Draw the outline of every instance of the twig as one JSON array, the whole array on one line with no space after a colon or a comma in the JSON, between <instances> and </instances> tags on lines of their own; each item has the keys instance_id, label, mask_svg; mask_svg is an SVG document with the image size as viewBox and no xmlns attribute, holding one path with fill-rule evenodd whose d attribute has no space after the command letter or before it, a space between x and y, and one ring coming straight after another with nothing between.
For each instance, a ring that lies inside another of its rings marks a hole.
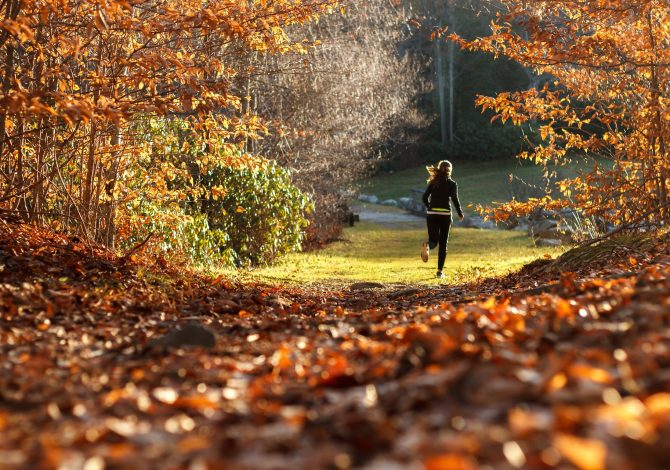
<instances>
[{"instance_id":1,"label":"twig","mask_svg":"<svg viewBox=\"0 0 670 470\"><path fill-rule=\"evenodd\" d=\"M579 247L591 245L609 238L616 234L621 232L626 229L631 227L647 218L650 215L662 209L670 207L670 202L662 205L654 208L648 211L638 218L633 221L623 225L600 237L583 242L578 245Z\"/></svg>"},{"instance_id":2,"label":"twig","mask_svg":"<svg viewBox=\"0 0 670 470\"><path fill-rule=\"evenodd\" d=\"M130 257L131 256L139 250L152 238L155 233L156 232L151 232L143 241L136 245L127 252L121 259L123 261L127 261Z\"/></svg>"}]
</instances>

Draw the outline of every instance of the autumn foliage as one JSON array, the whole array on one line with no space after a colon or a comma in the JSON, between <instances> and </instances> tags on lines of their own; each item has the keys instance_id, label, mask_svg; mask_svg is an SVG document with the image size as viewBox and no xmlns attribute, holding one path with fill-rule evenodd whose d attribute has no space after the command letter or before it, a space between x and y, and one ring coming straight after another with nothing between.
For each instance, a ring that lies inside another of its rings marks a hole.
<instances>
[{"instance_id":1,"label":"autumn foliage","mask_svg":"<svg viewBox=\"0 0 670 470\"><path fill-rule=\"evenodd\" d=\"M495 118L531 127L540 137L521 157L541 164L564 163L587 155L600 157L590 172L558 183L556 195L526 202L516 201L499 206L494 212L496 217L503 219L514 213L528 212L537 207L554 209L575 208L584 216L617 224L668 221L670 161L668 149L670 134L670 51L667 46L670 39L670 8L666 2L651 0L614 0L587 2L573 0L545 1L504 0L500 2L503 11L491 25L492 34L470 41L452 34L451 38L467 50L483 51L510 58L533 70L542 78L540 86L526 91L502 93L494 97L480 97L478 101L483 110L492 109L496 114Z\"/></svg>"},{"instance_id":2,"label":"autumn foliage","mask_svg":"<svg viewBox=\"0 0 670 470\"><path fill-rule=\"evenodd\" d=\"M429 470L491 468L574 468L589 470L670 467L670 235L667 230L605 239L539 261L503 278L462 285L413 286L364 283L283 287L235 283L225 276L210 279L160 257L137 256L161 223L180 236L200 228L239 240L236 253L275 254L247 244L251 230L291 232L300 243L300 222L284 213L291 205L274 206L230 196L254 182L291 200L297 213L309 210L309 200L293 187L264 183L290 179L284 170L248 151L269 126L253 113L240 81L257 72L242 57L305 51L310 44L291 40L287 33L337 6L335 1L263 0L156 2L3 0L0 40L3 67L0 111L0 469L171 469L423 468ZM543 207L576 209L586 215L620 223L667 220L669 8L659 1L500 1L510 9L494 23L492 36L471 41L451 36L466 48L506 55L543 74L543 87L479 100L499 118L535 127L543 142L523 156L547 164L594 153L611 162L561 185L561 196L500 207L497 215ZM121 254L108 248L124 241L136 246Z\"/></svg>"},{"instance_id":3,"label":"autumn foliage","mask_svg":"<svg viewBox=\"0 0 670 470\"><path fill-rule=\"evenodd\" d=\"M26 220L77 233L111 246L120 244L117 236L132 233L138 220L126 213L144 197L163 205L178 204L185 200L216 199L224 195L215 188L175 187L171 182L180 178L185 181L218 165L247 166L255 159L246 153L249 141L267 132L267 126L249 108L240 82L256 71L239 58L252 54L304 53L312 44L290 38L286 30L315 19L338 6L334 0L307 1L279 0L160 1L10 0L2 1L3 15L0 25L0 55L3 65L0 95L0 208ZM156 119L184 127L171 152L183 154L181 159L162 159L165 141L155 138Z\"/></svg>"}]
</instances>

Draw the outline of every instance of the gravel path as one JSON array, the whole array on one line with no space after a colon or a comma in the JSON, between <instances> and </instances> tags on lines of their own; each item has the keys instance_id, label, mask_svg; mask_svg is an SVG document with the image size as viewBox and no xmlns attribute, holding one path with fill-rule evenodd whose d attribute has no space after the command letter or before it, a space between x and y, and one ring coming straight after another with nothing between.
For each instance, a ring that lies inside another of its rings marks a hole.
<instances>
[{"instance_id":1,"label":"gravel path","mask_svg":"<svg viewBox=\"0 0 670 470\"><path fill-rule=\"evenodd\" d=\"M369 206L359 206L355 205L351 206L351 210L359 215L361 221L368 221L391 227L407 227L409 223L413 226L421 226L425 225L425 217L417 216L407 212L396 211L390 211L389 209L377 210Z\"/></svg>"}]
</instances>

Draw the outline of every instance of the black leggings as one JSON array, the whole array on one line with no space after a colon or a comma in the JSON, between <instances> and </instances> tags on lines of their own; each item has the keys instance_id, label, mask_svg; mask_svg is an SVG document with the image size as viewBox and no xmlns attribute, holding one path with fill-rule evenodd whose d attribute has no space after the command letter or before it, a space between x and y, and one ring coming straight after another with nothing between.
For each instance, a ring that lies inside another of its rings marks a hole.
<instances>
[{"instance_id":1,"label":"black leggings","mask_svg":"<svg viewBox=\"0 0 670 470\"><path fill-rule=\"evenodd\" d=\"M429 240L429 246L431 250L439 245L438 258L438 271L442 271L446 260L448 239L452 220L451 215L445 215L427 214L427 225Z\"/></svg>"}]
</instances>

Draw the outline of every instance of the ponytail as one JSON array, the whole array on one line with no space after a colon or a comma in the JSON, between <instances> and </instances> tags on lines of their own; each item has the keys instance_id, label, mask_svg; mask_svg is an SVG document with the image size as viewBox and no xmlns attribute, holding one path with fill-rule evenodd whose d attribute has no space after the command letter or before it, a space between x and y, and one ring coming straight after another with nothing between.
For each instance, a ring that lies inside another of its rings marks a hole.
<instances>
[{"instance_id":1,"label":"ponytail","mask_svg":"<svg viewBox=\"0 0 670 470\"><path fill-rule=\"evenodd\" d=\"M450 179L452 175L452 164L447 160L442 160L435 166L430 166L426 167L427 170L430 176L427 183L431 184L441 179Z\"/></svg>"}]
</instances>

